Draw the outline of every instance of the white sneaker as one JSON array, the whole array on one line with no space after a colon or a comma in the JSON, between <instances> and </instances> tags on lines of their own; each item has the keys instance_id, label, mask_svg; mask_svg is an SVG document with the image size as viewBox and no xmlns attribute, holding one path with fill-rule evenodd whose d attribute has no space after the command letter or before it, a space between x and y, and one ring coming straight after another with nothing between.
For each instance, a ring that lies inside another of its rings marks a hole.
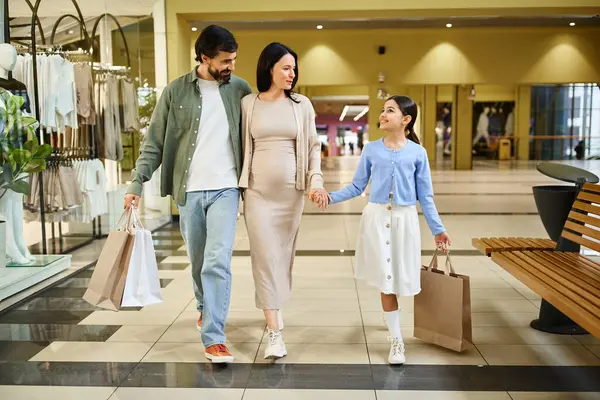
<instances>
[{"instance_id":1,"label":"white sneaker","mask_svg":"<svg viewBox=\"0 0 600 400\"><path fill-rule=\"evenodd\" d=\"M388 339L391 343L391 347L388 359L388 363L395 365L400 365L406 362L405 354L404 356L405 349L403 341L397 337L391 337Z\"/></svg>"},{"instance_id":2,"label":"white sneaker","mask_svg":"<svg viewBox=\"0 0 600 400\"><path fill-rule=\"evenodd\" d=\"M268 337L267 346L264 357L266 359L274 359L281 358L287 355L286 347L281 333L268 329Z\"/></svg>"},{"instance_id":3,"label":"white sneaker","mask_svg":"<svg viewBox=\"0 0 600 400\"><path fill-rule=\"evenodd\" d=\"M284 324L282 315L282 311L280 310L278 310L277 313L278 319L278 323L279 329L280 331L284 329Z\"/></svg>"}]
</instances>

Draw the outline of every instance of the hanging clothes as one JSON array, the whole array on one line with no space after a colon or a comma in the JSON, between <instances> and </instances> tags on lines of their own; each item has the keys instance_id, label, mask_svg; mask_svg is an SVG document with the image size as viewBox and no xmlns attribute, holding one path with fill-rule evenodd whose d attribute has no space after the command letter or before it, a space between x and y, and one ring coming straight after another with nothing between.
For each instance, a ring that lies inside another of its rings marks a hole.
<instances>
[{"instance_id":1,"label":"hanging clothes","mask_svg":"<svg viewBox=\"0 0 600 400\"><path fill-rule=\"evenodd\" d=\"M97 75L97 83L95 87L96 111L98 118L97 125L98 131L99 157L106 159L118 161L123 160L123 147L121 135L122 131L120 105L121 96L119 90L120 87L118 78L111 74L106 73Z\"/></svg>"}]
</instances>

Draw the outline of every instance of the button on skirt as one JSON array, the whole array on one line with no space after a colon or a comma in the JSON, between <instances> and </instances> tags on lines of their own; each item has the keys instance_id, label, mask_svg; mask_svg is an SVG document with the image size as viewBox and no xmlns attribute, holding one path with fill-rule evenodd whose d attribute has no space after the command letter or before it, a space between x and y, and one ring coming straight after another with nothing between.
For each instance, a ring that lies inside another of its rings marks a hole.
<instances>
[{"instance_id":1,"label":"button on skirt","mask_svg":"<svg viewBox=\"0 0 600 400\"><path fill-rule=\"evenodd\" d=\"M355 277L365 281L370 285L377 287L382 293L403 296L414 296L420 292L421 248L421 241L418 212L416 205L404 206L389 204L368 203L362 214L356 248L356 266Z\"/></svg>"}]
</instances>

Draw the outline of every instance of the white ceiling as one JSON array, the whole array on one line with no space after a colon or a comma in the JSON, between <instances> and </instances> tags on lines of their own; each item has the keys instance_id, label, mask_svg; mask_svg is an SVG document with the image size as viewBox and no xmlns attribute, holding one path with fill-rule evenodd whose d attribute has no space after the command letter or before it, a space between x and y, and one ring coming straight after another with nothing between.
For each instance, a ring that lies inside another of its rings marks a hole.
<instances>
[{"instance_id":1,"label":"white ceiling","mask_svg":"<svg viewBox=\"0 0 600 400\"><path fill-rule=\"evenodd\" d=\"M84 17L87 18L100 15L106 13L110 13L116 16L144 16L152 14L154 0L78 0L77 2ZM47 17L58 17L65 14L77 14L72 0L41 0L39 12L40 18ZM31 11L25 0L9 0L9 5L10 17L31 17ZM30 0L31 4L35 4L37 0Z\"/></svg>"}]
</instances>

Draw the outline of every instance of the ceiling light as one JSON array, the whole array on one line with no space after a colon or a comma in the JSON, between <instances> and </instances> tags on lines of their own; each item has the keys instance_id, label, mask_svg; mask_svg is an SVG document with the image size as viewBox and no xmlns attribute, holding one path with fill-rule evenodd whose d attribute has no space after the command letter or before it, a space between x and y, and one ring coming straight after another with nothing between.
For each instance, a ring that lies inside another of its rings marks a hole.
<instances>
[{"instance_id":1,"label":"ceiling light","mask_svg":"<svg viewBox=\"0 0 600 400\"><path fill-rule=\"evenodd\" d=\"M74 31L72 30L68 30L67 34L68 33L70 35L74 34Z\"/></svg>"},{"instance_id":2,"label":"ceiling light","mask_svg":"<svg viewBox=\"0 0 600 400\"><path fill-rule=\"evenodd\" d=\"M315 27L319 30L322 30L323 29L323 25L317 25L317 27Z\"/></svg>"},{"instance_id":3,"label":"ceiling light","mask_svg":"<svg viewBox=\"0 0 600 400\"><path fill-rule=\"evenodd\" d=\"M194 32L195 32L199 29L197 27L193 27L190 29Z\"/></svg>"},{"instance_id":4,"label":"ceiling light","mask_svg":"<svg viewBox=\"0 0 600 400\"><path fill-rule=\"evenodd\" d=\"M346 105L343 110L341 115L340 116L339 120L340 122L344 120L348 111L349 111L349 107L350 106Z\"/></svg>"},{"instance_id":5,"label":"ceiling light","mask_svg":"<svg viewBox=\"0 0 600 400\"><path fill-rule=\"evenodd\" d=\"M452 28L453 25L451 23L447 23L446 26L448 28Z\"/></svg>"},{"instance_id":6,"label":"ceiling light","mask_svg":"<svg viewBox=\"0 0 600 400\"><path fill-rule=\"evenodd\" d=\"M571 22L569 25L572 27L576 25L576 23L575 22Z\"/></svg>"},{"instance_id":7,"label":"ceiling light","mask_svg":"<svg viewBox=\"0 0 600 400\"><path fill-rule=\"evenodd\" d=\"M365 107L354 119L354 121L358 121L360 119L369 111L369 107Z\"/></svg>"}]
</instances>

